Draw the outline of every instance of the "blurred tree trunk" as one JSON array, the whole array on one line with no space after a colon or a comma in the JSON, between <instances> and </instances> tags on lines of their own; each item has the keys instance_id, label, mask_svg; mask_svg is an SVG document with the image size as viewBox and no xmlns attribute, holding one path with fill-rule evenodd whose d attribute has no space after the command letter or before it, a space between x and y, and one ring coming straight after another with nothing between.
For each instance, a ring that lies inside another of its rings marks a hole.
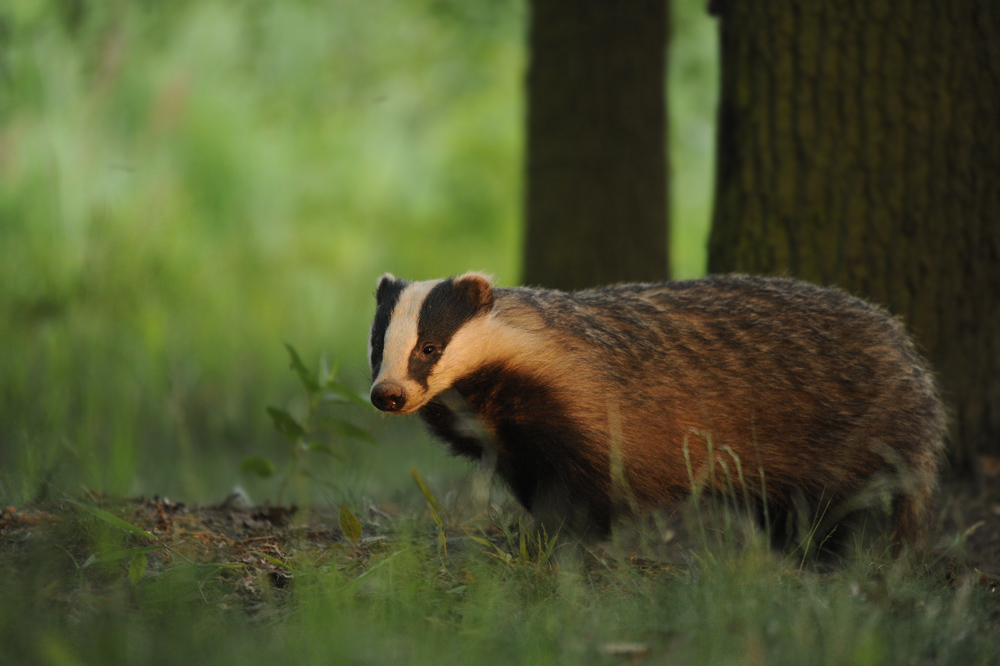
<instances>
[{"instance_id":1,"label":"blurred tree trunk","mask_svg":"<svg viewBox=\"0 0 1000 666\"><path fill-rule=\"evenodd\" d=\"M744 0L722 0L717 7L720 15L722 62L716 206L710 242L709 271L790 274L816 283L834 284L880 303L902 316L916 335L938 373L954 415L953 461L962 471L971 471L975 452L1000 453L1000 4L994 0L777 0L761 3Z\"/></svg>"},{"instance_id":2,"label":"blurred tree trunk","mask_svg":"<svg viewBox=\"0 0 1000 666\"><path fill-rule=\"evenodd\" d=\"M667 37L667 0L633 0L617 3L588 0L532 0L528 71L526 232L524 251L524 281L529 284L569 289L626 281L661 281L668 276L665 74Z\"/></svg>"}]
</instances>

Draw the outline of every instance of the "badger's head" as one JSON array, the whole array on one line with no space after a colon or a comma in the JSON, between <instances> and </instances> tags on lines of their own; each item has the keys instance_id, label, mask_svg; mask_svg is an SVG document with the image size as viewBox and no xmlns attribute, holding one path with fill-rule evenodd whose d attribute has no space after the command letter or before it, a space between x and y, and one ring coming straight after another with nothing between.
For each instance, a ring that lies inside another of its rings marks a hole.
<instances>
[{"instance_id":1,"label":"badger's head","mask_svg":"<svg viewBox=\"0 0 1000 666\"><path fill-rule=\"evenodd\" d=\"M379 278L376 294L377 308L369 339L369 359L373 382L370 398L373 404L383 412L408 413L418 410L439 394L449 388L458 377L469 371L480 356L484 341L478 339L469 324L487 316L493 307L493 284L489 277L476 273L469 273L453 279L418 282L405 282L388 273Z\"/></svg>"}]
</instances>

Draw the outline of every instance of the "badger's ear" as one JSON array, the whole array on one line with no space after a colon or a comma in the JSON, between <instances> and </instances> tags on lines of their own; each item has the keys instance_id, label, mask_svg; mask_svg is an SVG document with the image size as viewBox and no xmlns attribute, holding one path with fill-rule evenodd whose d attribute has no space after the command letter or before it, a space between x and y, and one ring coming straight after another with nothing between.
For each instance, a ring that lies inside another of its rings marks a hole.
<instances>
[{"instance_id":1,"label":"badger's ear","mask_svg":"<svg viewBox=\"0 0 1000 666\"><path fill-rule=\"evenodd\" d=\"M388 293L401 281L392 274L387 272L382 275L377 281L376 296L376 300L377 304L382 303Z\"/></svg>"},{"instance_id":2,"label":"badger's ear","mask_svg":"<svg viewBox=\"0 0 1000 666\"><path fill-rule=\"evenodd\" d=\"M454 288L461 298L472 305L476 313L489 311L493 305L493 294L494 280L491 276L480 273L470 272L454 279Z\"/></svg>"}]
</instances>

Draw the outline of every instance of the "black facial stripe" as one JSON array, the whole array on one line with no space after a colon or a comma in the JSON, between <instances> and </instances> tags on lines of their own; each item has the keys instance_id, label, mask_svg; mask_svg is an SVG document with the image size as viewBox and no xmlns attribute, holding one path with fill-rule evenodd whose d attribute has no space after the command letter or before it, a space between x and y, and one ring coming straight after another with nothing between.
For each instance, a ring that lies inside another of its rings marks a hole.
<instances>
[{"instance_id":1,"label":"black facial stripe","mask_svg":"<svg viewBox=\"0 0 1000 666\"><path fill-rule=\"evenodd\" d=\"M465 290L457 288L453 279L447 279L434 286L427 295L421 307L418 323L418 338L414 349L411 354L408 369L409 376L426 388L428 378L446 346L457 331L480 311L479 306L471 300ZM437 353L430 356L422 355L422 348L425 343L431 343L437 346Z\"/></svg>"},{"instance_id":2,"label":"black facial stripe","mask_svg":"<svg viewBox=\"0 0 1000 666\"><path fill-rule=\"evenodd\" d=\"M384 281L380 284L376 295L377 307L370 334L371 354L371 363L372 381L378 376L384 353L385 335L391 319L393 312L403 290L408 284L402 280Z\"/></svg>"}]
</instances>

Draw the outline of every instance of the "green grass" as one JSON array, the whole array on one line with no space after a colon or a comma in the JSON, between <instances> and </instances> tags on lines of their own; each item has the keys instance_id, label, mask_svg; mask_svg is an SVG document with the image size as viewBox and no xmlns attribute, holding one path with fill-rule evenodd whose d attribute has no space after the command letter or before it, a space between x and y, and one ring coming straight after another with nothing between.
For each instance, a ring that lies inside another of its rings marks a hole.
<instances>
[{"instance_id":1,"label":"green grass","mask_svg":"<svg viewBox=\"0 0 1000 666\"><path fill-rule=\"evenodd\" d=\"M84 566L90 553L116 553L142 539L79 508L71 508L59 526L33 529L34 541L2 546L0 634L6 663L30 664L267 663L445 663L602 664L629 663L606 652L612 644L630 643L647 656L647 663L700 664L991 664L1000 654L997 595L972 576L948 582L943 567L860 557L825 575L782 557L758 543L738 544L733 538L689 543L678 537L665 545L648 533L643 549L579 547L566 539L543 551L519 546L519 537L469 538L489 527L480 517L443 510L449 555L444 555L429 517L412 511L366 523L362 551L342 540L325 543L291 539L281 570L293 572L279 588L265 570L190 564L178 556L131 582L127 558Z\"/></svg>"}]
</instances>

